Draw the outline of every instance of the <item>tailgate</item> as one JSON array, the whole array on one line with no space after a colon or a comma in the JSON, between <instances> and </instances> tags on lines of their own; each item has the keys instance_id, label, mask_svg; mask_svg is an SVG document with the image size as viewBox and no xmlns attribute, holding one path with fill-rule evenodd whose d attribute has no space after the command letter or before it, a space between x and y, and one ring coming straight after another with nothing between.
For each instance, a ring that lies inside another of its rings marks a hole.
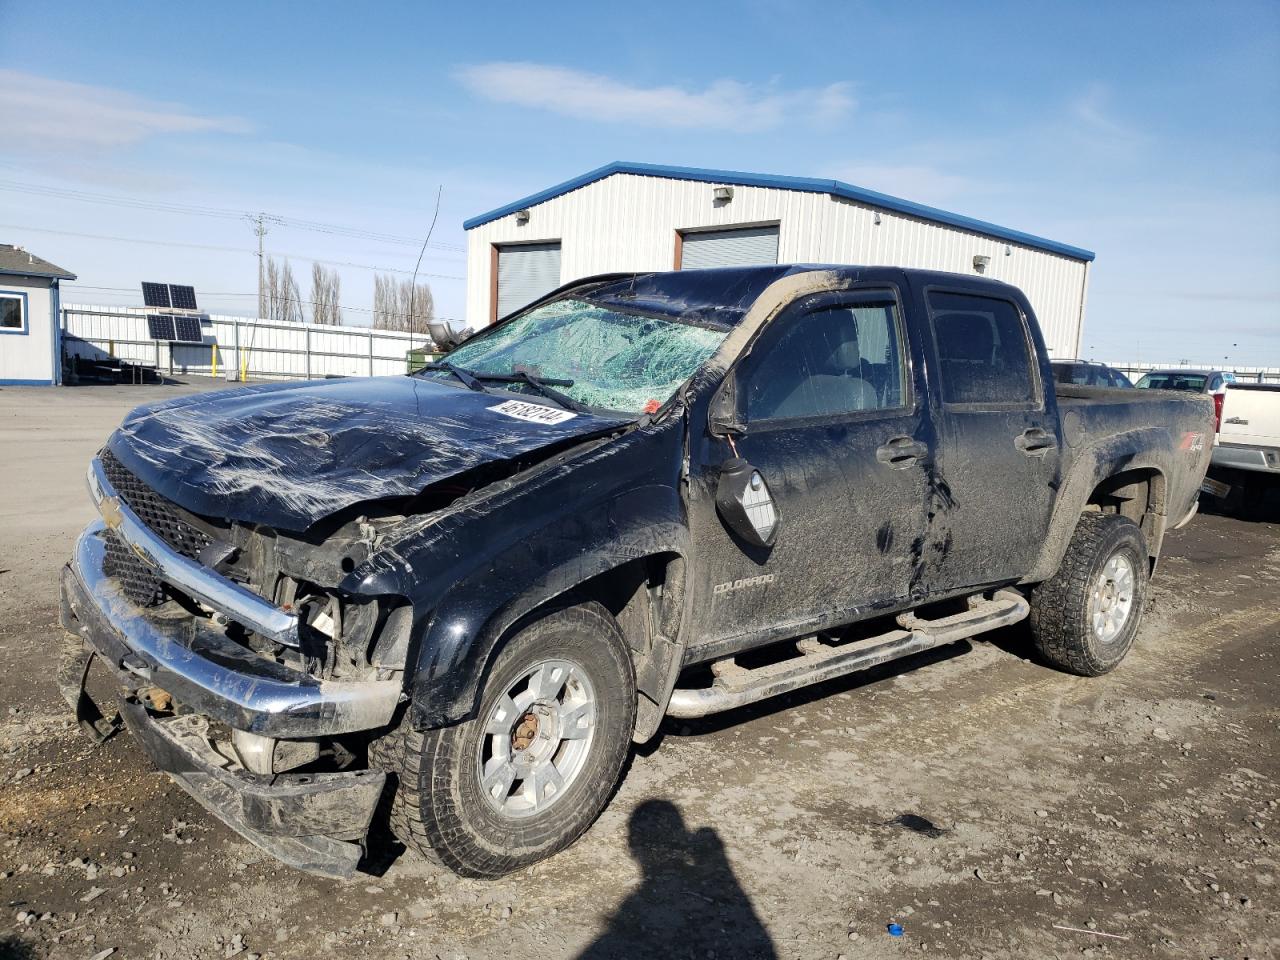
<instances>
[{"instance_id":1,"label":"tailgate","mask_svg":"<svg viewBox=\"0 0 1280 960\"><path fill-rule=\"evenodd\" d=\"M1280 447L1280 385L1263 384L1253 385L1233 384L1227 389L1223 408L1219 442L1255 446Z\"/></svg>"}]
</instances>

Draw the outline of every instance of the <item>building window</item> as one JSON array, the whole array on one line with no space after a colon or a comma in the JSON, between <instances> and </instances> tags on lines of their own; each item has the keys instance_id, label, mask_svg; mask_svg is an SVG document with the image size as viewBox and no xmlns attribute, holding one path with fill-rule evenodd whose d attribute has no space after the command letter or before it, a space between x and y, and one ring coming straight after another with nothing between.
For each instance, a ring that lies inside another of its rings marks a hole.
<instances>
[{"instance_id":1,"label":"building window","mask_svg":"<svg viewBox=\"0 0 1280 960\"><path fill-rule=\"evenodd\" d=\"M0 333L27 333L26 295L22 293L0 291Z\"/></svg>"}]
</instances>

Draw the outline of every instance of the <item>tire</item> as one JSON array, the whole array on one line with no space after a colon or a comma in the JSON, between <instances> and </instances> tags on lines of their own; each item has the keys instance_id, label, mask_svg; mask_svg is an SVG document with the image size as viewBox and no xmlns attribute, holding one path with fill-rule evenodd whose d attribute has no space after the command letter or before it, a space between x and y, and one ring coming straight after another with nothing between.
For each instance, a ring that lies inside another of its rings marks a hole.
<instances>
[{"instance_id":1,"label":"tire","mask_svg":"<svg viewBox=\"0 0 1280 960\"><path fill-rule=\"evenodd\" d=\"M1042 658L1057 668L1081 676L1099 676L1113 670L1130 651L1144 611L1149 565L1146 541L1138 525L1118 514L1082 513L1061 564L1053 577L1036 587L1031 595L1029 623L1035 645Z\"/></svg>"},{"instance_id":2,"label":"tire","mask_svg":"<svg viewBox=\"0 0 1280 960\"><path fill-rule=\"evenodd\" d=\"M408 847L464 877L496 878L549 857L570 845L589 828L610 799L628 754L635 720L636 696L634 669L627 643L615 619L601 605L591 602L555 610L516 630L494 658L484 680L475 717L454 726L424 731L413 730L408 710L399 728L370 745L370 763L394 773L398 781L389 816L392 833ZM509 771L517 774L503 792L503 776ZM557 739L572 728L570 738Z\"/></svg>"}]
</instances>

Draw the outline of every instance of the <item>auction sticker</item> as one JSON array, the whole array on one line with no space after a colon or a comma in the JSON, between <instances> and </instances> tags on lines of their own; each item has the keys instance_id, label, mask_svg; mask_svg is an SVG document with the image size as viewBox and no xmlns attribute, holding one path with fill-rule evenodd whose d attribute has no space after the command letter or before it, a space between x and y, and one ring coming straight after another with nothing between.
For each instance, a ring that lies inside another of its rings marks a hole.
<instances>
[{"instance_id":1,"label":"auction sticker","mask_svg":"<svg viewBox=\"0 0 1280 960\"><path fill-rule=\"evenodd\" d=\"M487 409L522 421L545 424L558 424L577 417L574 412L549 407L539 404L522 401L510 400Z\"/></svg>"}]
</instances>

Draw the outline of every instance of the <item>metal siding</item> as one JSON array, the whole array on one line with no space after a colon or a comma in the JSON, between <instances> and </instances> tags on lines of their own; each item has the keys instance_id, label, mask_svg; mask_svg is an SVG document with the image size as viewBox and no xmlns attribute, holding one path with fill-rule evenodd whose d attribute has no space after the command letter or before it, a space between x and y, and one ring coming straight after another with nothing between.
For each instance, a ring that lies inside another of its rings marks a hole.
<instances>
[{"instance_id":1,"label":"metal siding","mask_svg":"<svg viewBox=\"0 0 1280 960\"><path fill-rule=\"evenodd\" d=\"M777 264L779 231L777 226L770 226L721 231L709 231L688 233L683 236L681 269L692 269L769 264Z\"/></svg>"},{"instance_id":2,"label":"metal siding","mask_svg":"<svg viewBox=\"0 0 1280 960\"><path fill-rule=\"evenodd\" d=\"M311 378L404 374L408 350L428 344L430 339L422 334L365 328L262 321L214 314L209 317L213 326L203 328L218 344L218 376L223 377L228 368L239 371L240 356L236 348L237 333L250 379ZM160 370L189 375L211 375L211 345L171 344L150 340L145 309L67 303L62 312L65 328L64 350L86 356L107 354L125 360L155 365Z\"/></svg>"},{"instance_id":3,"label":"metal siding","mask_svg":"<svg viewBox=\"0 0 1280 960\"><path fill-rule=\"evenodd\" d=\"M557 243L545 243L498 248L498 317L506 316L558 287L561 282L561 245Z\"/></svg>"},{"instance_id":4,"label":"metal siding","mask_svg":"<svg viewBox=\"0 0 1280 960\"><path fill-rule=\"evenodd\" d=\"M1076 351L1083 310L1085 261L830 195L772 188L735 185L733 201L716 207L713 200L714 183L618 173L530 207L530 222L520 227L512 214L468 229L467 318L474 327L487 323L489 315L489 250L492 243L560 240L562 247L561 284L599 273L619 271L659 271L672 269L676 231L779 223L778 260L783 263L805 262L903 266L974 274L973 257L981 253L992 258L984 275L1019 286L1031 302L1053 356L1072 356Z\"/></svg>"},{"instance_id":5,"label":"metal siding","mask_svg":"<svg viewBox=\"0 0 1280 960\"><path fill-rule=\"evenodd\" d=\"M56 335L51 317L53 296L49 279L10 275L0 275L0 289L25 296L25 332L7 331L0 334L0 380L11 381L54 383L58 377L53 362Z\"/></svg>"}]
</instances>

